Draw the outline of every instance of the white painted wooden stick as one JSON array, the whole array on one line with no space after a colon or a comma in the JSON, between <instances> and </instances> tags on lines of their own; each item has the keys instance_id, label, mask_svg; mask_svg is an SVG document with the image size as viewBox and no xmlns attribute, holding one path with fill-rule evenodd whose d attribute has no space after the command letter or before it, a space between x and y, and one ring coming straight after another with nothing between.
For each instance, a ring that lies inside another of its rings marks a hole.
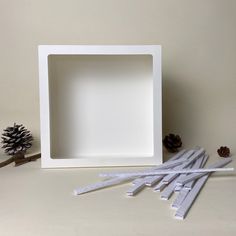
<instances>
[{"instance_id":1,"label":"white painted wooden stick","mask_svg":"<svg viewBox=\"0 0 236 236\"><path fill-rule=\"evenodd\" d=\"M86 193L97 190L101 189L115 185L119 184L126 181L130 179L130 177L115 177L117 178L110 179L105 181L99 182L92 184L89 185L84 187L78 187L78 188L74 190L74 194L77 195L83 194Z\"/></svg>"},{"instance_id":2,"label":"white painted wooden stick","mask_svg":"<svg viewBox=\"0 0 236 236\"><path fill-rule=\"evenodd\" d=\"M199 159L204 154L204 150L202 150L204 149L200 150L192 155L187 159L189 160L184 163L174 168L173 170L181 170L185 169L190 166L191 166L194 161ZM162 181L167 184L168 184L177 177L178 177L179 174L175 173L177 174L168 174L168 175L164 177Z\"/></svg>"},{"instance_id":3,"label":"white painted wooden stick","mask_svg":"<svg viewBox=\"0 0 236 236\"><path fill-rule=\"evenodd\" d=\"M182 186L187 183L193 180L197 179L206 174L208 174L203 172L201 173L194 173L194 172L179 180L177 181L177 185L181 185ZM208 166L208 168L215 169L219 169L219 167L222 171L223 169L224 168L220 168L226 165L232 161L232 158L225 158L223 159Z\"/></svg>"},{"instance_id":4,"label":"white painted wooden stick","mask_svg":"<svg viewBox=\"0 0 236 236\"><path fill-rule=\"evenodd\" d=\"M177 211L176 212L175 217L179 219L184 219L194 202L198 195L208 178L212 172L210 172L205 175L201 176L196 182L192 189L189 192L186 197L180 205ZM218 163L212 164L212 166L220 165L221 162L221 166L224 166L231 162L229 158L227 161L218 162Z\"/></svg>"},{"instance_id":5,"label":"white painted wooden stick","mask_svg":"<svg viewBox=\"0 0 236 236\"><path fill-rule=\"evenodd\" d=\"M181 175L186 175L184 174L177 175L176 173L176 176L173 178L175 179L170 182L169 183L167 187L165 188L161 194L161 199L164 200L168 200L171 196L173 193L175 189L177 180L181 178L183 176ZM189 169L191 169L191 165L187 167L186 170ZM198 160L202 158L201 156Z\"/></svg>"},{"instance_id":6,"label":"white painted wooden stick","mask_svg":"<svg viewBox=\"0 0 236 236\"><path fill-rule=\"evenodd\" d=\"M180 219L184 219L186 216L193 203L197 197L200 191L204 185L208 178L210 174L209 172L208 174L204 176L197 180L197 181L192 190L190 190L186 197L185 197L183 201L180 205L178 209L175 214L175 218Z\"/></svg>"},{"instance_id":7,"label":"white painted wooden stick","mask_svg":"<svg viewBox=\"0 0 236 236\"><path fill-rule=\"evenodd\" d=\"M184 200L188 194L190 190L186 189L183 188L178 194L176 198L172 204L172 208L177 209L179 208Z\"/></svg>"},{"instance_id":8,"label":"white painted wooden stick","mask_svg":"<svg viewBox=\"0 0 236 236\"><path fill-rule=\"evenodd\" d=\"M166 161L169 162L180 158L184 158L186 159L194 153L195 149L191 149L193 150L189 150L192 152L190 153L185 150L183 150L178 153L172 157L168 160ZM146 181L145 185L150 187L152 186L161 180L162 180L162 179L165 175L157 175L153 176ZM189 156L186 156L187 155Z\"/></svg>"},{"instance_id":9,"label":"white painted wooden stick","mask_svg":"<svg viewBox=\"0 0 236 236\"><path fill-rule=\"evenodd\" d=\"M180 158L176 160L166 162L163 164L157 166L148 170L142 171L142 173L152 173L152 172L170 168L175 167L184 163L186 163L186 165L189 165L205 152L206 151L202 148L201 148L197 150L197 151L193 149L188 151L187 153L183 153L185 154ZM124 174L130 174L135 175L135 173L140 173L139 172L139 171L137 172L125 172L107 173L102 173L98 176L103 177L111 177L120 176ZM150 174L146 174L146 176L148 175ZM139 176L138 174L136 175ZM169 174L168 172L167 174Z\"/></svg>"},{"instance_id":10,"label":"white painted wooden stick","mask_svg":"<svg viewBox=\"0 0 236 236\"><path fill-rule=\"evenodd\" d=\"M146 180L149 180L147 179L152 178L148 176L142 179L127 190L126 193L128 196L133 196L139 192L144 188L146 184Z\"/></svg>"},{"instance_id":11,"label":"white painted wooden stick","mask_svg":"<svg viewBox=\"0 0 236 236\"><path fill-rule=\"evenodd\" d=\"M195 180L189 182L182 187L180 186L176 186L175 191L176 189L176 188L180 188L179 194L178 194L176 198L172 204L172 207L176 209L178 209L179 208L193 186L195 182ZM204 167L205 164L208 158L208 156L207 154L203 156L204 157L198 159L192 167L194 169L202 167ZM176 183L178 181L177 179ZM180 178L181 180L181 177Z\"/></svg>"},{"instance_id":12,"label":"white painted wooden stick","mask_svg":"<svg viewBox=\"0 0 236 236\"><path fill-rule=\"evenodd\" d=\"M178 159L182 158L186 159L186 156L184 155L187 151L184 149L180 151L177 154L173 155L170 159L165 162L166 163L174 161ZM158 179L157 176L153 176L152 179L151 179L146 182L146 186L150 186L152 185L161 179L162 179L163 176L160 176ZM172 169L170 168L166 168L166 166L162 164L163 165L160 165L150 168L143 170L146 171L153 171L161 169ZM141 178L137 178L132 181L133 184L135 184L139 183ZM189 151L194 151L194 149L193 149ZM159 167L162 166L162 168Z\"/></svg>"},{"instance_id":13,"label":"white painted wooden stick","mask_svg":"<svg viewBox=\"0 0 236 236\"><path fill-rule=\"evenodd\" d=\"M205 155L202 160L198 162L196 160L196 163L193 167L193 169L202 168L204 167L209 157L208 155ZM184 185L184 188L187 189L191 190L195 182L195 180L193 180L189 182Z\"/></svg>"},{"instance_id":14,"label":"white painted wooden stick","mask_svg":"<svg viewBox=\"0 0 236 236\"><path fill-rule=\"evenodd\" d=\"M142 172L126 173L117 173L114 175L111 173L103 173L99 175L102 177L113 177L117 176L122 177L128 177L145 176L157 175L168 174L173 174L198 173L218 172L229 171L234 171L234 168L199 168L201 169L187 170L162 170L146 172Z\"/></svg>"}]
</instances>

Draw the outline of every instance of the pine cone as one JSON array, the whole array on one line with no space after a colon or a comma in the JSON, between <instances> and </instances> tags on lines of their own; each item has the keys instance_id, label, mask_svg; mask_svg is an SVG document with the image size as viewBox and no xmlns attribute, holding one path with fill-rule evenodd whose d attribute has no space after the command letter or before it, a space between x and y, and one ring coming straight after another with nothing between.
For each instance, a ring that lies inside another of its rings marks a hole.
<instances>
[{"instance_id":1,"label":"pine cone","mask_svg":"<svg viewBox=\"0 0 236 236\"><path fill-rule=\"evenodd\" d=\"M33 138L31 134L22 124L20 125L18 125L14 123L14 126L12 127L7 127L2 135L2 140L3 146L1 147L5 149L5 153L9 155L14 155L18 152L20 151L25 153L32 145L32 142Z\"/></svg>"},{"instance_id":2,"label":"pine cone","mask_svg":"<svg viewBox=\"0 0 236 236\"><path fill-rule=\"evenodd\" d=\"M179 149L182 145L182 142L180 136L178 135L172 134L172 133L168 135L163 139L163 144L168 151L173 153L178 151L178 147Z\"/></svg>"},{"instance_id":3,"label":"pine cone","mask_svg":"<svg viewBox=\"0 0 236 236\"><path fill-rule=\"evenodd\" d=\"M219 156L222 157L229 157L230 155L230 149L229 148L225 146L221 146L217 151Z\"/></svg>"}]
</instances>

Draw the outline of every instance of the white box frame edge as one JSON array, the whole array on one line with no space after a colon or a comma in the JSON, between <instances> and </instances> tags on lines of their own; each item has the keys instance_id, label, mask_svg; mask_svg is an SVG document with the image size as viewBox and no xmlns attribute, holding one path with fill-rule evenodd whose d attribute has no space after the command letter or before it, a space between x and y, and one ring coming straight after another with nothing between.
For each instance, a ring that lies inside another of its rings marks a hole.
<instances>
[{"instance_id":1,"label":"white box frame edge","mask_svg":"<svg viewBox=\"0 0 236 236\"><path fill-rule=\"evenodd\" d=\"M129 166L152 165L162 164L162 96L161 65L161 45L38 45L39 69L40 104L41 145L41 155L42 153L41 164L42 168L52 168L75 167L82 167ZM153 156L149 157L136 157L138 158L130 157L114 158L104 157L95 158L55 159L51 158L50 143L50 114L49 93L48 58L49 55L152 55L153 61Z\"/></svg>"}]
</instances>

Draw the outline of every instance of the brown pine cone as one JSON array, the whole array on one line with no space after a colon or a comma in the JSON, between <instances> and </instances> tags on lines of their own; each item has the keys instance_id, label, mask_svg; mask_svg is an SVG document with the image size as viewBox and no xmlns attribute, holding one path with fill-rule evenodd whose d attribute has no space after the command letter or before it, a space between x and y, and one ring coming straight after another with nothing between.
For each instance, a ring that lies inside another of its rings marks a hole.
<instances>
[{"instance_id":1,"label":"brown pine cone","mask_svg":"<svg viewBox=\"0 0 236 236\"><path fill-rule=\"evenodd\" d=\"M230 155L230 149L226 146L221 146L217 151L219 156L222 157L229 157Z\"/></svg>"},{"instance_id":2,"label":"brown pine cone","mask_svg":"<svg viewBox=\"0 0 236 236\"><path fill-rule=\"evenodd\" d=\"M181 137L178 135L177 135L170 133L169 135L165 136L165 138L163 140L163 144L168 151L173 153L178 151L178 147L179 149L182 145Z\"/></svg>"}]
</instances>

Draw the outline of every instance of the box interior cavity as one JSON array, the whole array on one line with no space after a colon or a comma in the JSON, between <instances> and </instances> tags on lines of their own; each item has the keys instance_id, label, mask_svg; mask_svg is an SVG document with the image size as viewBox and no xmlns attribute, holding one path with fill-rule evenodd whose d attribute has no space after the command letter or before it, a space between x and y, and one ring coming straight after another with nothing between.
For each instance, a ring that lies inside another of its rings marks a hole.
<instances>
[{"instance_id":1,"label":"box interior cavity","mask_svg":"<svg viewBox=\"0 0 236 236\"><path fill-rule=\"evenodd\" d=\"M153 136L153 63L151 55L48 55L48 67L50 111L50 145L51 159L91 158L108 157L114 158L129 157L149 157L153 156L154 149Z\"/></svg>"}]
</instances>

